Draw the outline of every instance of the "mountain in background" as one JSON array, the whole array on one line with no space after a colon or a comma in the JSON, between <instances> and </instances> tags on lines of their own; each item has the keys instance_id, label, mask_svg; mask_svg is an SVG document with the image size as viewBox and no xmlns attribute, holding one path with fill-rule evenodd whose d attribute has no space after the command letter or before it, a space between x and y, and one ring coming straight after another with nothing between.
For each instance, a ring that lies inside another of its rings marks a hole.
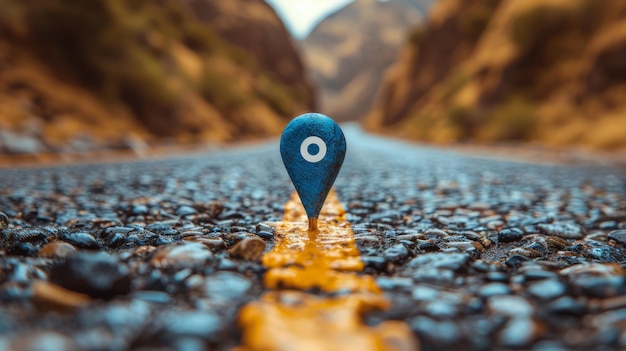
<instances>
[{"instance_id":1,"label":"mountain in background","mask_svg":"<svg viewBox=\"0 0 626 351\"><path fill-rule=\"evenodd\" d=\"M0 152L76 151L104 147L123 147L135 139L158 142L168 139L185 142L224 141L278 134L292 116L315 107L314 94L295 46L281 21L270 6L262 0L139 0L130 2L122 0L0 0Z\"/></svg>"},{"instance_id":2,"label":"mountain in background","mask_svg":"<svg viewBox=\"0 0 626 351\"><path fill-rule=\"evenodd\" d=\"M626 147L626 2L621 0L442 0L432 9L426 24L414 30L398 61L388 74L379 100L367 120L367 126L374 130L384 130L421 140L436 142L494 142L529 141L548 146L574 145L600 149L617 149Z\"/></svg>"},{"instance_id":3,"label":"mountain in background","mask_svg":"<svg viewBox=\"0 0 626 351\"><path fill-rule=\"evenodd\" d=\"M301 43L306 63L319 90L320 110L339 120L358 120L370 110L385 71L396 59L402 46L406 42L408 30L420 22L433 0L392 0L384 2L372 0L356 0L321 21Z\"/></svg>"}]
</instances>

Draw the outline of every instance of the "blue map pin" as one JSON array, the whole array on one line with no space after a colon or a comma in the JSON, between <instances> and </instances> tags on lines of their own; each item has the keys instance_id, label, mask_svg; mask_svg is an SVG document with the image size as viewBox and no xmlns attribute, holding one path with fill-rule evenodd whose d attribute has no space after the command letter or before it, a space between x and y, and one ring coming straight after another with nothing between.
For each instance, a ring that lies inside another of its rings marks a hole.
<instances>
[{"instance_id":1,"label":"blue map pin","mask_svg":"<svg viewBox=\"0 0 626 351\"><path fill-rule=\"evenodd\" d=\"M341 168L346 152L346 144L344 135L338 124L325 115L316 113L307 113L297 117L288 124L282 134L280 144L280 150L283 162L301 200L309 220L309 231L317 231L317 219L326 198Z\"/></svg>"}]
</instances>

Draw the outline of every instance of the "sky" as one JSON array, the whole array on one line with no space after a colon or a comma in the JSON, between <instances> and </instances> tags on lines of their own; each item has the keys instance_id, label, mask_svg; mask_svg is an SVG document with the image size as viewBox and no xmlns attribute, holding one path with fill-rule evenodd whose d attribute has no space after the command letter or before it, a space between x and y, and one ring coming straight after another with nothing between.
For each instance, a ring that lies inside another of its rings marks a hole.
<instances>
[{"instance_id":1,"label":"sky","mask_svg":"<svg viewBox=\"0 0 626 351\"><path fill-rule=\"evenodd\" d=\"M300 39L304 38L313 28L317 23L327 15L353 1L354 0L266 0L276 11L285 23L287 27L295 38Z\"/></svg>"}]
</instances>

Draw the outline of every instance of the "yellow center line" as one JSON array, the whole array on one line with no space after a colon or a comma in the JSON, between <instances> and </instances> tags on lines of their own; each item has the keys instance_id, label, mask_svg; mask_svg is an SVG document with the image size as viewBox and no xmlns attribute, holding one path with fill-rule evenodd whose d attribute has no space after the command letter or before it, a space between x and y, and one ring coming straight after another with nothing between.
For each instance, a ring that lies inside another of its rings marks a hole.
<instances>
[{"instance_id":1,"label":"yellow center line","mask_svg":"<svg viewBox=\"0 0 626 351\"><path fill-rule=\"evenodd\" d=\"M331 191L319 217L319 231L314 233L308 231L307 217L296 193L285 206L284 222L275 223L275 247L262 258L262 263L269 269L264 278L264 284L270 291L264 294L259 300L244 306L239 315L239 323L242 329L242 344L233 351L319 351L326 350L401 351L418 350L417 345L407 324L396 321L386 321L375 327L370 327L362 323L362 315L371 310L389 308L389 302L383 295L373 277L357 274L363 267L350 225L345 219L345 213L335 193ZM312 290L322 291L327 296L320 296L305 292Z\"/></svg>"}]
</instances>

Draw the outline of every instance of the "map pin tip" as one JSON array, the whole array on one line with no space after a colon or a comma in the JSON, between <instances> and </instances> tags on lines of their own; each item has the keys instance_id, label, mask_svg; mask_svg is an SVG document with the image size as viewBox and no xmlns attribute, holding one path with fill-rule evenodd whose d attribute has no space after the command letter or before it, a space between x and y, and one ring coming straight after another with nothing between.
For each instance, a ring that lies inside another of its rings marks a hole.
<instances>
[{"instance_id":1,"label":"map pin tip","mask_svg":"<svg viewBox=\"0 0 626 351\"><path fill-rule=\"evenodd\" d=\"M300 198L309 219L309 231L317 231L317 220L325 200L341 168L346 152L346 144L344 135L338 124L330 118L322 114L316 113L307 113L294 118L286 127L282 134L280 142L280 150L283 162Z\"/></svg>"}]
</instances>

